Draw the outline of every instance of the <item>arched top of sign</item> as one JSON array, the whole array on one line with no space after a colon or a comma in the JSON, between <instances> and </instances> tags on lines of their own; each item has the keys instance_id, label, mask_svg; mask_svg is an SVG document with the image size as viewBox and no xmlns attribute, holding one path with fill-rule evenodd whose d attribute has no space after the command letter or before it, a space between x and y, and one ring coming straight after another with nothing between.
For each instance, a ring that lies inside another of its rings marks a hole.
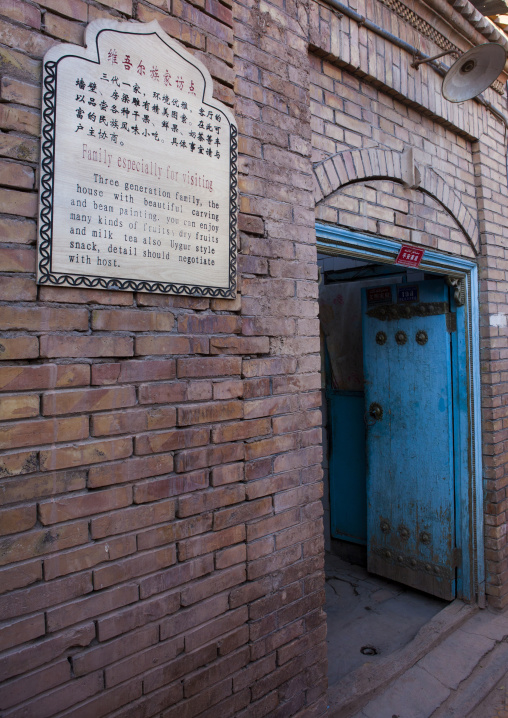
<instances>
[{"instance_id":1,"label":"arched top of sign","mask_svg":"<svg viewBox=\"0 0 508 718\"><path fill-rule=\"evenodd\" d=\"M162 30L156 21L146 24L97 20L87 27L86 48L66 44L51 48L44 58L38 280L41 284L233 298L236 291L237 170L237 127L232 113L213 97L213 81L205 66Z\"/></svg>"}]
</instances>

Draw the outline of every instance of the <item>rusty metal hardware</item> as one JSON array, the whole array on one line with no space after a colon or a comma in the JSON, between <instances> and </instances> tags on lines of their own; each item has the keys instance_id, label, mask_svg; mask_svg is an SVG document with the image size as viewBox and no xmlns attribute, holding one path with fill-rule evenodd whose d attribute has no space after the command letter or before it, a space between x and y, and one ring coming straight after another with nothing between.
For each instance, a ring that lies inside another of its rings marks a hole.
<instances>
[{"instance_id":1,"label":"rusty metal hardware","mask_svg":"<svg viewBox=\"0 0 508 718\"><path fill-rule=\"evenodd\" d=\"M382 520L380 524L380 526L382 533L386 534L390 533L391 529L390 523L386 520Z\"/></svg>"},{"instance_id":2,"label":"rusty metal hardware","mask_svg":"<svg viewBox=\"0 0 508 718\"><path fill-rule=\"evenodd\" d=\"M381 331L378 331L376 335L376 343L381 346L385 344L387 340L387 336L385 332Z\"/></svg>"},{"instance_id":3,"label":"rusty metal hardware","mask_svg":"<svg viewBox=\"0 0 508 718\"><path fill-rule=\"evenodd\" d=\"M457 323L456 314L449 311L446 315L446 328L448 333L451 333L456 332L457 328Z\"/></svg>"},{"instance_id":4,"label":"rusty metal hardware","mask_svg":"<svg viewBox=\"0 0 508 718\"><path fill-rule=\"evenodd\" d=\"M421 531L419 537L421 542L425 545L427 545L431 543L431 537L430 533L426 531Z\"/></svg>"},{"instance_id":5,"label":"rusty metal hardware","mask_svg":"<svg viewBox=\"0 0 508 718\"><path fill-rule=\"evenodd\" d=\"M408 540L409 536L410 536L410 532L408 528L404 526L400 526L399 529L399 534L400 538L404 541Z\"/></svg>"},{"instance_id":6,"label":"rusty metal hardware","mask_svg":"<svg viewBox=\"0 0 508 718\"><path fill-rule=\"evenodd\" d=\"M416 334L416 342L420 345L422 346L426 344L428 340L428 336L426 331L422 330L418 330Z\"/></svg>"},{"instance_id":7,"label":"rusty metal hardware","mask_svg":"<svg viewBox=\"0 0 508 718\"><path fill-rule=\"evenodd\" d=\"M404 345L407 341L407 336L405 332L401 330L400 330L396 332L395 337L396 343L400 346Z\"/></svg>"},{"instance_id":8,"label":"rusty metal hardware","mask_svg":"<svg viewBox=\"0 0 508 718\"><path fill-rule=\"evenodd\" d=\"M367 426L373 426L376 422L381 420L383 416L383 410L380 404L376 402L372 402L369 407L368 411L366 411L364 417L364 421Z\"/></svg>"},{"instance_id":9,"label":"rusty metal hardware","mask_svg":"<svg viewBox=\"0 0 508 718\"><path fill-rule=\"evenodd\" d=\"M449 307L448 302L429 302L425 303L400 304L380 305L371 308L367 310L367 316L383 321L389 321L403 319L409 319L415 317L424 317L444 314L449 311Z\"/></svg>"}]
</instances>

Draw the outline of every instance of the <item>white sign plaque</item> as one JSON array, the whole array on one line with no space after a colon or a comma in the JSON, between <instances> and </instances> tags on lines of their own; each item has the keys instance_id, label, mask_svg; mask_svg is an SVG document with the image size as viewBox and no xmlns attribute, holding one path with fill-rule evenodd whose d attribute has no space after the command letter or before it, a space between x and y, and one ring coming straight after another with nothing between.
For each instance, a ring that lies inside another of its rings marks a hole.
<instances>
[{"instance_id":1,"label":"white sign plaque","mask_svg":"<svg viewBox=\"0 0 508 718\"><path fill-rule=\"evenodd\" d=\"M87 26L86 48L65 44L50 48L44 59L38 254L38 282L45 285L83 287L231 298L236 294L237 177L237 129L232 113L212 96L212 79L203 64L167 35L156 22L144 24L98 20Z\"/></svg>"}]
</instances>

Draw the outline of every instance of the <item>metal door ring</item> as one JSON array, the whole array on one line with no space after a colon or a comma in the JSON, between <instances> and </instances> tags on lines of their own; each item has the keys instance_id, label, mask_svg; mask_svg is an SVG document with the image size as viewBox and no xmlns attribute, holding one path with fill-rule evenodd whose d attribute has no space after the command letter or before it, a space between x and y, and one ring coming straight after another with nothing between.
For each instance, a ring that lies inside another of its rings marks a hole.
<instances>
[{"instance_id":1,"label":"metal door ring","mask_svg":"<svg viewBox=\"0 0 508 718\"><path fill-rule=\"evenodd\" d=\"M378 331L376 335L376 343L381 346L385 344L387 340L387 336L385 332L383 331Z\"/></svg>"},{"instance_id":2,"label":"metal door ring","mask_svg":"<svg viewBox=\"0 0 508 718\"><path fill-rule=\"evenodd\" d=\"M423 330L419 330L416 334L416 342L420 345L424 346L423 345L427 343L428 339L428 337L427 332Z\"/></svg>"},{"instance_id":3,"label":"metal door ring","mask_svg":"<svg viewBox=\"0 0 508 718\"><path fill-rule=\"evenodd\" d=\"M400 346L404 345L407 341L407 336L405 332L401 330L400 330L396 332L395 337L396 343Z\"/></svg>"}]
</instances>

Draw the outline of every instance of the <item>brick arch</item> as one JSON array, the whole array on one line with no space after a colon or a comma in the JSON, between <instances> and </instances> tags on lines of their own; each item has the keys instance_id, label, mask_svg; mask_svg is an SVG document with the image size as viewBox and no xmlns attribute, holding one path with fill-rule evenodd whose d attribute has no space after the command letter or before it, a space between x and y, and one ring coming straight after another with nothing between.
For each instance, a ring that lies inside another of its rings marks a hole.
<instances>
[{"instance_id":1,"label":"brick arch","mask_svg":"<svg viewBox=\"0 0 508 718\"><path fill-rule=\"evenodd\" d=\"M342 151L314 165L315 184L314 193L316 204L346 185L374 179L386 179L404 184L402 157L402 153L387 149L373 148ZM465 235L475 254L480 254L480 241L477 223L470 210L463 203L459 194L448 185L429 165L417 165L421 178L416 189L430 196L440 204L456 222Z\"/></svg>"}]
</instances>

